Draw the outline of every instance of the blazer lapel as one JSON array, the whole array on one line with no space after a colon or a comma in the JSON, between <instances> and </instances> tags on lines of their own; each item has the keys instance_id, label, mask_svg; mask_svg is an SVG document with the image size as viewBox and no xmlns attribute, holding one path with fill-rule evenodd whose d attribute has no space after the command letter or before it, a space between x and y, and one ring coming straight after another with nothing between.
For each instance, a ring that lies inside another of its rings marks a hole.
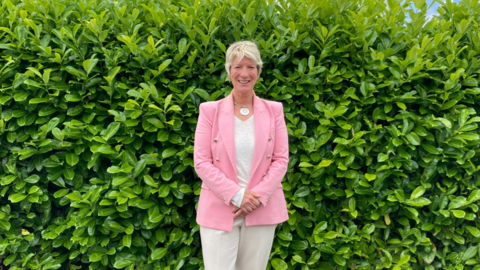
<instances>
[{"instance_id":1,"label":"blazer lapel","mask_svg":"<svg viewBox=\"0 0 480 270\"><path fill-rule=\"evenodd\" d=\"M255 134L255 138L254 155L251 169L250 178L251 179L255 171L262 160L268 158L264 156L269 134L270 122L268 111L265 106L264 101L262 100L254 94L254 108Z\"/></svg>"},{"instance_id":2,"label":"blazer lapel","mask_svg":"<svg viewBox=\"0 0 480 270\"><path fill-rule=\"evenodd\" d=\"M263 100L262 100L254 94L254 105L255 139L254 154L251 171L250 178L252 177L255 171L262 160L267 158L264 154L266 149L270 125L270 120L267 108L266 108ZM221 101L218 118L220 133L223 139L225 149L236 175L237 175L236 164L236 157L234 131L234 113L233 96L231 94ZM236 177L235 180L238 184L238 180Z\"/></svg>"},{"instance_id":3,"label":"blazer lapel","mask_svg":"<svg viewBox=\"0 0 480 270\"><path fill-rule=\"evenodd\" d=\"M220 133L222 137L227 154L234 170L237 176L236 163L235 141L234 138L234 111L233 98L231 93L221 102L220 107L220 113L218 116L219 127ZM238 183L238 178L233 179Z\"/></svg>"}]
</instances>

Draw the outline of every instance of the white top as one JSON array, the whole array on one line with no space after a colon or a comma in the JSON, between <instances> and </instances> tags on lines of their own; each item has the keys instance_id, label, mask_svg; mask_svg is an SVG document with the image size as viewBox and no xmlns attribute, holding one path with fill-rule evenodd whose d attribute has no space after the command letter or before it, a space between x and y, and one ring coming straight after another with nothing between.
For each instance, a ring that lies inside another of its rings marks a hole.
<instances>
[{"instance_id":1,"label":"white top","mask_svg":"<svg viewBox=\"0 0 480 270\"><path fill-rule=\"evenodd\" d=\"M248 119L244 121L238 119L235 115L234 120L235 124L234 125L235 150L236 156L236 164L238 183L242 189L235 194L231 201L235 206L240 207L241 203L242 203L245 190L247 187L250 180L250 176L254 153L255 139L255 135L254 114Z\"/></svg>"}]
</instances>

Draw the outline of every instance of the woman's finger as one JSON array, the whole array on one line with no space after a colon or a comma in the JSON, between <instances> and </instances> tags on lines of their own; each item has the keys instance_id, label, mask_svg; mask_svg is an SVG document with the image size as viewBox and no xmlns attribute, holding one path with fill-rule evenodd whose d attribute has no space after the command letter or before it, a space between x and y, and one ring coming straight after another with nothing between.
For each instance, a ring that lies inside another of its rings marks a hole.
<instances>
[{"instance_id":1,"label":"woman's finger","mask_svg":"<svg viewBox=\"0 0 480 270\"><path fill-rule=\"evenodd\" d=\"M244 212L241 210L239 210L236 214L235 212L234 218L236 218L240 217L245 216Z\"/></svg>"}]
</instances>

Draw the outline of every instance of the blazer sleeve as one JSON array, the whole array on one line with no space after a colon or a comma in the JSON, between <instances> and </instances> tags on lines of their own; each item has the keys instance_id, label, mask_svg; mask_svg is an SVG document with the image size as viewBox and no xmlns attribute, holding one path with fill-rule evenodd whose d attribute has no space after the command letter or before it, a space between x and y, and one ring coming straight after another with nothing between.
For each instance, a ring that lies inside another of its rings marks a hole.
<instances>
[{"instance_id":1,"label":"blazer sleeve","mask_svg":"<svg viewBox=\"0 0 480 270\"><path fill-rule=\"evenodd\" d=\"M251 190L262 196L259 199L265 208L267 206L268 200L273 194L279 186L287 171L289 159L289 149L288 134L283 111L283 103L277 103L279 105L275 114L275 136L274 147L272 157L272 162L266 174L259 183L253 188Z\"/></svg>"},{"instance_id":2,"label":"blazer sleeve","mask_svg":"<svg viewBox=\"0 0 480 270\"><path fill-rule=\"evenodd\" d=\"M221 199L223 200L227 206L230 205L230 202L233 197L241 188L232 180L226 177L226 175L219 169L213 165L213 159L211 151L211 142L212 124L214 117L212 107L205 103L201 103L199 108L200 112L195 133L194 146L194 167L197 174L200 178L207 186L212 191Z\"/></svg>"}]
</instances>

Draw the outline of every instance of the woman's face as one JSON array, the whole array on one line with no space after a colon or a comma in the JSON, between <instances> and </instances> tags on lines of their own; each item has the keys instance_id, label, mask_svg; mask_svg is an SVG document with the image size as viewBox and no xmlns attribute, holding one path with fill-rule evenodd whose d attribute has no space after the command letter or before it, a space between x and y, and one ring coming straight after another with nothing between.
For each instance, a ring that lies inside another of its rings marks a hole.
<instances>
[{"instance_id":1,"label":"woman's face","mask_svg":"<svg viewBox=\"0 0 480 270\"><path fill-rule=\"evenodd\" d=\"M237 62L237 57L234 58L232 66L230 68L230 73L229 77L232 82L233 86L236 91L242 92L246 92L253 91L253 88L258 78L258 70L255 62L251 59L245 56L241 61Z\"/></svg>"}]
</instances>

